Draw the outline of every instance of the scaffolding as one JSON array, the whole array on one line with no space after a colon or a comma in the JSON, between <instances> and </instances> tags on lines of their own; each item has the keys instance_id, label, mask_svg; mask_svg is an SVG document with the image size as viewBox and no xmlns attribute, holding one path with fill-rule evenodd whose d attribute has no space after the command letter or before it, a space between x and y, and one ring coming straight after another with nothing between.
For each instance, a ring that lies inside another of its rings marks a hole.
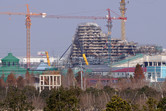
<instances>
[{"instance_id":1,"label":"scaffolding","mask_svg":"<svg viewBox=\"0 0 166 111\"><path fill-rule=\"evenodd\" d=\"M80 60L82 57L81 51L82 49L90 63L91 64L103 64L107 62L108 64L108 58L109 54L108 49L108 35L102 32L100 26L95 23L83 23L85 24L80 24L77 29L73 40L71 51L69 57L73 64L79 64ZM134 55L135 49L136 51L136 46L137 44L133 42L129 42L118 39L111 38L111 57L112 63L115 59L114 58L118 59L117 58L117 57L122 55L123 54L129 54ZM93 61L91 62L89 61Z\"/></svg>"}]
</instances>

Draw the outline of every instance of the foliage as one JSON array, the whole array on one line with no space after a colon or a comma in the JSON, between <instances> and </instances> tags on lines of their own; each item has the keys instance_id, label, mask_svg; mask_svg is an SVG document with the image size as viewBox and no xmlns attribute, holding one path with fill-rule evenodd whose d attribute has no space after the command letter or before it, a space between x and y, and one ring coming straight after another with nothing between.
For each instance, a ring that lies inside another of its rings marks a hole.
<instances>
[{"instance_id":1,"label":"foliage","mask_svg":"<svg viewBox=\"0 0 166 111\"><path fill-rule=\"evenodd\" d=\"M158 92L154 89L150 87L146 86L143 87L139 89L138 90L139 94L145 94L147 98L148 97L153 97L159 95L159 92Z\"/></svg>"},{"instance_id":2,"label":"foliage","mask_svg":"<svg viewBox=\"0 0 166 111\"><path fill-rule=\"evenodd\" d=\"M76 111L78 108L78 101L79 103L78 97L79 93L78 89L71 88L69 89L65 89L61 87L62 88L57 89L59 90L54 89L52 92L52 93L49 97L46 102L47 106L44 109L44 111Z\"/></svg>"},{"instance_id":3,"label":"foliage","mask_svg":"<svg viewBox=\"0 0 166 111\"><path fill-rule=\"evenodd\" d=\"M107 103L106 107L106 111L131 111L131 107L128 102L127 102L121 98L116 95L112 97L110 101L110 102Z\"/></svg>"},{"instance_id":4,"label":"foliage","mask_svg":"<svg viewBox=\"0 0 166 111\"><path fill-rule=\"evenodd\" d=\"M26 95L27 99L29 99L29 100L36 96L38 96L39 92L37 91L35 87L31 86L25 86L23 89L24 94Z\"/></svg>"},{"instance_id":5,"label":"foliage","mask_svg":"<svg viewBox=\"0 0 166 111\"><path fill-rule=\"evenodd\" d=\"M103 91L100 90L92 87L88 88L86 90L87 93L90 93L96 96L99 96L99 93Z\"/></svg>"},{"instance_id":6,"label":"foliage","mask_svg":"<svg viewBox=\"0 0 166 111\"><path fill-rule=\"evenodd\" d=\"M148 98L147 103L146 101L146 106L143 106L143 110L146 111L157 111L157 101L156 100L152 98Z\"/></svg>"},{"instance_id":7,"label":"foliage","mask_svg":"<svg viewBox=\"0 0 166 111\"><path fill-rule=\"evenodd\" d=\"M166 97L165 97L161 99L158 104L157 107L158 108L162 111L166 111Z\"/></svg>"},{"instance_id":8,"label":"foliage","mask_svg":"<svg viewBox=\"0 0 166 111\"><path fill-rule=\"evenodd\" d=\"M13 87L9 87L7 93L7 95L4 101L0 104L2 109L4 110L11 111L22 111L27 110L25 111L29 110L31 111L35 108L32 106L32 103L27 101L27 99L24 93L24 91L20 90L17 88Z\"/></svg>"},{"instance_id":9,"label":"foliage","mask_svg":"<svg viewBox=\"0 0 166 111\"><path fill-rule=\"evenodd\" d=\"M137 64L135 70L134 74L134 78L138 80L139 79L145 79L145 78L141 65Z\"/></svg>"},{"instance_id":10,"label":"foliage","mask_svg":"<svg viewBox=\"0 0 166 111\"><path fill-rule=\"evenodd\" d=\"M116 90L115 92L115 89L111 88L110 86L106 86L103 88L103 92L104 91L109 94L115 94Z\"/></svg>"},{"instance_id":11,"label":"foliage","mask_svg":"<svg viewBox=\"0 0 166 111\"><path fill-rule=\"evenodd\" d=\"M40 96L41 98L45 100L50 96L51 92L48 88L45 88L45 89L41 91Z\"/></svg>"}]
</instances>

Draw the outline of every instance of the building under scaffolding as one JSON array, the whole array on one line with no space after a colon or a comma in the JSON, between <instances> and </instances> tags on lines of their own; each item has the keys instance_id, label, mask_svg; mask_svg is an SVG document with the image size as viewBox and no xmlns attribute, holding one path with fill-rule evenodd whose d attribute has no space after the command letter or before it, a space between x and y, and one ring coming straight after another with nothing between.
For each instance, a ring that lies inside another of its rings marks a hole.
<instances>
[{"instance_id":1,"label":"building under scaffolding","mask_svg":"<svg viewBox=\"0 0 166 111\"><path fill-rule=\"evenodd\" d=\"M69 57L73 65L74 65L80 64L81 59L83 64L84 64L82 57L82 53L84 53L86 56L90 64L101 64L108 63L108 38L106 34L102 32L101 28L95 23L83 23L85 24L80 24L77 29L73 41L71 51ZM132 42L123 41L119 39L111 39L111 60L113 61L117 61L117 59L120 59L124 57L129 54L134 55L134 53L136 49L136 43Z\"/></svg>"}]
</instances>

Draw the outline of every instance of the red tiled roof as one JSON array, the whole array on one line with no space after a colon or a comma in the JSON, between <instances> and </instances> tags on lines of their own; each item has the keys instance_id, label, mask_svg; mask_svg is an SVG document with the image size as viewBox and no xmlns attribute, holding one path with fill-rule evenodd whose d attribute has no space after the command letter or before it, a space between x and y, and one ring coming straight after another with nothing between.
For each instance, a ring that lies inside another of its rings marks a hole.
<instances>
[{"instance_id":1,"label":"red tiled roof","mask_svg":"<svg viewBox=\"0 0 166 111\"><path fill-rule=\"evenodd\" d=\"M135 67L130 67L132 68L125 68L112 71L113 72L134 72L135 71ZM143 68L143 71L146 72L147 72L147 68Z\"/></svg>"}]
</instances>

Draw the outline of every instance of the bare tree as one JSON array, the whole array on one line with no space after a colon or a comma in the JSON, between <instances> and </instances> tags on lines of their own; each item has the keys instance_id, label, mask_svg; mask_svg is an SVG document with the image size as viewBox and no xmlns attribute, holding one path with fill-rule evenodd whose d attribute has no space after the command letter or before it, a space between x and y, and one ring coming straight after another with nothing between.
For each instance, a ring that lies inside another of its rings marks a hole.
<instances>
[{"instance_id":1,"label":"bare tree","mask_svg":"<svg viewBox=\"0 0 166 111\"><path fill-rule=\"evenodd\" d=\"M34 84L34 80L31 74L27 71L25 75L25 85L33 85Z\"/></svg>"},{"instance_id":2,"label":"bare tree","mask_svg":"<svg viewBox=\"0 0 166 111\"><path fill-rule=\"evenodd\" d=\"M5 80L4 82L5 77L3 73L0 79L0 87L4 88L6 85Z\"/></svg>"},{"instance_id":3,"label":"bare tree","mask_svg":"<svg viewBox=\"0 0 166 111\"><path fill-rule=\"evenodd\" d=\"M71 68L69 68L67 72L66 78L67 86L68 87L77 85L76 84L76 80L73 72Z\"/></svg>"},{"instance_id":4,"label":"bare tree","mask_svg":"<svg viewBox=\"0 0 166 111\"><path fill-rule=\"evenodd\" d=\"M6 82L7 82L7 86L16 86L16 79L14 74L12 73L9 75L8 76Z\"/></svg>"},{"instance_id":5,"label":"bare tree","mask_svg":"<svg viewBox=\"0 0 166 111\"><path fill-rule=\"evenodd\" d=\"M16 81L17 83L17 87L19 88L23 88L25 83L25 82L22 76L19 76Z\"/></svg>"},{"instance_id":6,"label":"bare tree","mask_svg":"<svg viewBox=\"0 0 166 111\"><path fill-rule=\"evenodd\" d=\"M141 79L145 79L145 78L141 65L137 64L135 70L134 74L134 78L137 80Z\"/></svg>"}]
</instances>

